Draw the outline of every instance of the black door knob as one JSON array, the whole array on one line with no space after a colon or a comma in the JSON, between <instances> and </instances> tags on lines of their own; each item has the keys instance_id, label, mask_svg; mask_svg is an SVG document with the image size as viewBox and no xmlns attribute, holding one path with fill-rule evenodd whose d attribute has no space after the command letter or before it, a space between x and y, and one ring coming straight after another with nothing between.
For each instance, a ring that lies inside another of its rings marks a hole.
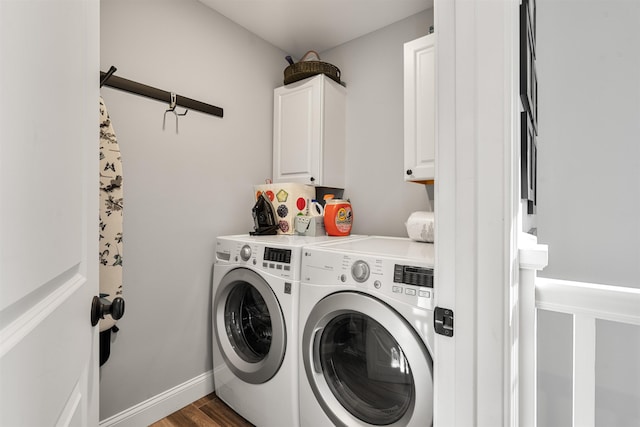
<instances>
[{"instance_id":1,"label":"black door knob","mask_svg":"<svg viewBox=\"0 0 640 427\"><path fill-rule=\"evenodd\" d=\"M406 172L407 175L412 175L413 173L411 169L408 169Z\"/></svg>"},{"instance_id":2,"label":"black door knob","mask_svg":"<svg viewBox=\"0 0 640 427\"><path fill-rule=\"evenodd\" d=\"M104 318L105 315L111 315L114 320L118 320L124 315L125 307L125 300L121 297L117 297L110 301L103 297L94 296L92 300L91 313L91 320L92 326L96 326L100 319Z\"/></svg>"},{"instance_id":3,"label":"black door knob","mask_svg":"<svg viewBox=\"0 0 640 427\"><path fill-rule=\"evenodd\" d=\"M315 181L315 178L314 177L310 177L310 181L313 182Z\"/></svg>"}]
</instances>

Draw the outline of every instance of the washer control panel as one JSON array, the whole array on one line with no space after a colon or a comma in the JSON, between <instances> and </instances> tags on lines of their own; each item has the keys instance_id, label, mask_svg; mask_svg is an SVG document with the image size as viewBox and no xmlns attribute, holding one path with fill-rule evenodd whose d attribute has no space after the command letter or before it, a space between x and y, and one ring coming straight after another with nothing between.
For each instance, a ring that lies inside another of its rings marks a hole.
<instances>
[{"instance_id":1,"label":"washer control panel","mask_svg":"<svg viewBox=\"0 0 640 427\"><path fill-rule=\"evenodd\" d=\"M395 264L394 269L394 282L397 283L422 287L433 288L434 273L432 268L416 267L417 266Z\"/></svg>"},{"instance_id":2,"label":"washer control panel","mask_svg":"<svg viewBox=\"0 0 640 427\"><path fill-rule=\"evenodd\" d=\"M425 263L421 264L417 260L403 259L391 257L369 256L318 250L311 248L305 248L302 255L301 282L317 285L343 285L347 288L366 290L374 294L382 294L388 298L392 298L421 307L433 309L433 299L434 269Z\"/></svg>"}]
</instances>

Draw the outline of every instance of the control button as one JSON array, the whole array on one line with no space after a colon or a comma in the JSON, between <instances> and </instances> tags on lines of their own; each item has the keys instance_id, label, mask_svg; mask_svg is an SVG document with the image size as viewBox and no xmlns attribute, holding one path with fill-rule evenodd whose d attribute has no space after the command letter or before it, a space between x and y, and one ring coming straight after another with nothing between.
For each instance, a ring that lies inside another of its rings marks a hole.
<instances>
[{"instance_id":1,"label":"control button","mask_svg":"<svg viewBox=\"0 0 640 427\"><path fill-rule=\"evenodd\" d=\"M257 260L255 259L254 258L252 262L254 266L255 265L257 264Z\"/></svg>"},{"instance_id":2,"label":"control button","mask_svg":"<svg viewBox=\"0 0 640 427\"><path fill-rule=\"evenodd\" d=\"M245 245L241 248L240 253L240 257L245 261L249 260L249 257L250 259L252 253L251 249L249 245Z\"/></svg>"},{"instance_id":3,"label":"control button","mask_svg":"<svg viewBox=\"0 0 640 427\"><path fill-rule=\"evenodd\" d=\"M268 263L267 262L263 262L262 264L263 268L267 268L268 267Z\"/></svg>"},{"instance_id":4,"label":"control button","mask_svg":"<svg viewBox=\"0 0 640 427\"><path fill-rule=\"evenodd\" d=\"M340 277L340 281L344 283L344 281L345 283L347 279L345 274L342 274Z\"/></svg>"},{"instance_id":5,"label":"control button","mask_svg":"<svg viewBox=\"0 0 640 427\"><path fill-rule=\"evenodd\" d=\"M416 295L416 291L417 290L408 288L404 290L406 295L414 296Z\"/></svg>"},{"instance_id":6,"label":"control button","mask_svg":"<svg viewBox=\"0 0 640 427\"><path fill-rule=\"evenodd\" d=\"M281 265L277 265L276 268L278 270L282 270L283 266Z\"/></svg>"},{"instance_id":7,"label":"control button","mask_svg":"<svg viewBox=\"0 0 640 427\"><path fill-rule=\"evenodd\" d=\"M358 260L352 265L351 269L351 273L355 281L361 283L365 282L369 278L370 270L369 266L366 262L362 260Z\"/></svg>"},{"instance_id":8,"label":"control button","mask_svg":"<svg viewBox=\"0 0 640 427\"><path fill-rule=\"evenodd\" d=\"M290 267L289 265L285 265L284 268L285 271L290 271Z\"/></svg>"},{"instance_id":9,"label":"control button","mask_svg":"<svg viewBox=\"0 0 640 427\"><path fill-rule=\"evenodd\" d=\"M271 269L275 268L275 264L271 263L269 264L269 268L271 268Z\"/></svg>"},{"instance_id":10,"label":"control button","mask_svg":"<svg viewBox=\"0 0 640 427\"><path fill-rule=\"evenodd\" d=\"M379 280L375 280L374 282L374 286L376 289L380 289L382 285L380 281Z\"/></svg>"},{"instance_id":11,"label":"control button","mask_svg":"<svg viewBox=\"0 0 640 427\"><path fill-rule=\"evenodd\" d=\"M401 293L403 292L403 288L399 286L393 286L392 288L392 292L397 293Z\"/></svg>"},{"instance_id":12,"label":"control button","mask_svg":"<svg viewBox=\"0 0 640 427\"><path fill-rule=\"evenodd\" d=\"M426 290L420 290L419 293L419 297L431 298L430 297L430 291Z\"/></svg>"}]
</instances>

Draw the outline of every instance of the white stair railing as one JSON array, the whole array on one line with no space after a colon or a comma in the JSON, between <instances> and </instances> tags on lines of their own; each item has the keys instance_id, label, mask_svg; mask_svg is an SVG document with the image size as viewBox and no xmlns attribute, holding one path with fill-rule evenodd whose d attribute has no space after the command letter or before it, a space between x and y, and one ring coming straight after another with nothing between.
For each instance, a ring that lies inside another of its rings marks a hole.
<instances>
[{"instance_id":1,"label":"white stair railing","mask_svg":"<svg viewBox=\"0 0 640 427\"><path fill-rule=\"evenodd\" d=\"M606 320L640 326L640 289L544 278L537 278L535 284L536 308L573 315L573 426L588 427L595 427L595 365L596 343L596 320Z\"/></svg>"},{"instance_id":2,"label":"white stair railing","mask_svg":"<svg viewBox=\"0 0 640 427\"><path fill-rule=\"evenodd\" d=\"M519 328L519 368L518 389L519 393L518 418L520 427L537 427L536 413L537 373L536 355L537 351L536 339L537 335L537 310L541 309L573 315L573 427L595 427L595 365L596 343L596 320L600 319L640 326L640 289L535 277L537 272L547 265L547 245L538 245L533 236L525 237L519 251L520 261L519 301L520 305Z\"/></svg>"}]
</instances>

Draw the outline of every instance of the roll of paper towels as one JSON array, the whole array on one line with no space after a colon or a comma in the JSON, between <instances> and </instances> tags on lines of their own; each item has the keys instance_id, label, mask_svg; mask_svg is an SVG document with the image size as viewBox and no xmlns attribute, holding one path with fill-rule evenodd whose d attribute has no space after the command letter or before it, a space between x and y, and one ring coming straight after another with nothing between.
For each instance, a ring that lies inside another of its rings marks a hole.
<instances>
[{"instance_id":1,"label":"roll of paper towels","mask_svg":"<svg viewBox=\"0 0 640 427\"><path fill-rule=\"evenodd\" d=\"M418 211L412 213L405 224L409 238L415 241L424 242L434 242L434 212Z\"/></svg>"}]
</instances>

